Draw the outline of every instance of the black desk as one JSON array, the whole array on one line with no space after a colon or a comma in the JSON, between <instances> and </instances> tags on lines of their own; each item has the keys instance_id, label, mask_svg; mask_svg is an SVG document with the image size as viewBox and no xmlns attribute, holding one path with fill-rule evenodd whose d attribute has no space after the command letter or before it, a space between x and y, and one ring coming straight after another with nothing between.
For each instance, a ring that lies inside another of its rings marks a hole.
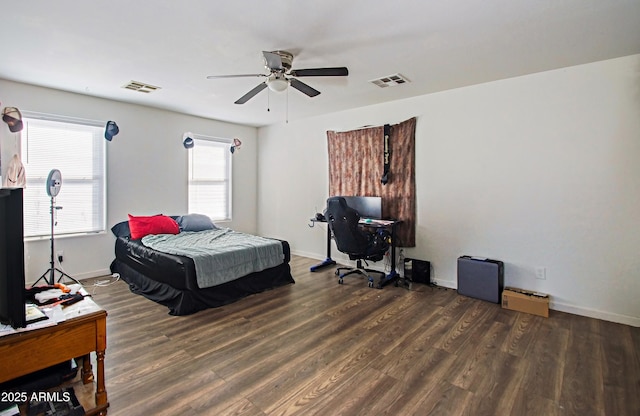
<instances>
[{"instance_id":1,"label":"black desk","mask_svg":"<svg viewBox=\"0 0 640 416\"><path fill-rule=\"evenodd\" d=\"M310 272L314 272L322 268L334 265L337 263L331 258L331 233L329 227L327 227L327 255L326 259L322 262L318 264L314 265L310 267ZM322 222L326 223L326 220L320 220L316 218L312 218L311 221L314 226L316 222Z\"/></svg>"},{"instance_id":2,"label":"black desk","mask_svg":"<svg viewBox=\"0 0 640 416\"><path fill-rule=\"evenodd\" d=\"M396 282L400 277L396 270L396 226L402 221L398 220L377 220L361 219L359 223L361 227L382 228L391 228L391 269L390 273L381 278L376 287L380 289L392 282ZM334 265L337 263L331 258L331 242L332 238L330 228L327 226L327 258L322 262L310 267L310 271L314 272L322 268ZM322 222L326 223L326 220L319 220L315 218L311 219L311 223Z\"/></svg>"}]
</instances>

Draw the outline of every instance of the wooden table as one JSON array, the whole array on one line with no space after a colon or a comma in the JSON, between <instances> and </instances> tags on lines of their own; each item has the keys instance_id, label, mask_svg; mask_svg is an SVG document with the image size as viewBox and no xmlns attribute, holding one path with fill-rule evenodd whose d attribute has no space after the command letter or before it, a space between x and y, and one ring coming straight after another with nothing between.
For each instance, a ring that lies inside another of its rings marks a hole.
<instances>
[{"instance_id":1,"label":"wooden table","mask_svg":"<svg viewBox=\"0 0 640 416\"><path fill-rule=\"evenodd\" d=\"M18 332L0 337L0 383L73 359L82 358L81 377L83 385L93 384L95 388L95 394L88 400L76 391L76 395L85 409L86 415L106 415L108 404L104 373L104 359L106 347L106 321L107 313L90 298L86 298L81 301L64 309L65 321L54 325L26 331L22 330ZM95 350L97 371L95 380L92 368L91 355Z\"/></svg>"}]
</instances>

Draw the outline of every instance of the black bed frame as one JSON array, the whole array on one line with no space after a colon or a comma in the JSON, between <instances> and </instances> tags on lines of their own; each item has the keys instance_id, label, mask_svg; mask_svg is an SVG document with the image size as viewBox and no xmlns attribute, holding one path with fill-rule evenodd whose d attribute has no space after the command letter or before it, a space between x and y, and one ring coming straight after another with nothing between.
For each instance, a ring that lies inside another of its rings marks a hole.
<instances>
[{"instance_id":1,"label":"black bed frame","mask_svg":"<svg viewBox=\"0 0 640 416\"><path fill-rule=\"evenodd\" d=\"M111 273L119 273L122 280L128 283L130 290L160 304L168 307L170 315L188 315L206 309L220 306L234 302L244 297L295 282L290 272L290 266L287 261L278 266L258 272L253 273L238 279L213 287L195 290L183 289L178 289L168 284L151 279L120 260L116 259L111 264Z\"/></svg>"}]
</instances>

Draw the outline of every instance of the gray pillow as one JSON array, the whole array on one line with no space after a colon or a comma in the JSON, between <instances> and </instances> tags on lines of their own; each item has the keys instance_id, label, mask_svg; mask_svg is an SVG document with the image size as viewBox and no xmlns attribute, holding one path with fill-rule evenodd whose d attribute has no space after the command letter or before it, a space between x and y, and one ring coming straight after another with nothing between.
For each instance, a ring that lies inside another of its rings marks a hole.
<instances>
[{"instance_id":1,"label":"gray pillow","mask_svg":"<svg viewBox=\"0 0 640 416\"><path fill-rule=\"evenodd\" d=\"M129 237L130 235L130 230L128 221L124 221L118 223L111 228L112 233L117 237Z\"/></svg>"},{"instance_id":2,"label":"gray pillow","mask_svg":"<svg viewBox=\"0 0 640 416\"><path fill-rule=\"evenodd\" d=\"M206 230L219 229L212 221L208 216L201 214L189 214L181 216L176 219L181 231L189 231L194 232Z\"/></svg>"}]
</instances>

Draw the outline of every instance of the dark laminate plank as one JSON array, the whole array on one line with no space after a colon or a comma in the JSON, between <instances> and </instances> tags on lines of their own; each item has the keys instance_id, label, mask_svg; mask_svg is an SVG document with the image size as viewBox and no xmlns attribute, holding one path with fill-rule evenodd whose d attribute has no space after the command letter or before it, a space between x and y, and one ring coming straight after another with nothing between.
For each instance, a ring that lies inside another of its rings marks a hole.
<instances>
[{"instance_id":1,"label":"dark laminate plank","mask_svg":"<svg viewBox=\"0 0 640 416\"><path fill-rule=\"evenodd\" d=\"M195 415L200 414L192 406L193 396L193 392L197 391L201 394L206 394L208 390L213 390L218 388L225 382L210 371L204 370L202 371L194 371L181 378L173 379L173 383L164 382L156 385L154 390L149 393L143 398L126 400L124 395L118 394L117 401L110 407L115 411L109 411L110 415L116 414L129 415L142 414L141 406L148 415L159 415L163 414L172 415Z\"/></svg>"},{"instance_id":2,"label":"dark laminate plank","mask_svg":"<svg viewBox=\"0 0 640 416\"><path fill-rule=\"evenodd\" d=\"M375 398L377 392L391 389L398 381L392 377L369 367L364 367L361 371L355 372L349 377L334 384L330 390L330 394L325 394L321 399L308 403L303 408L298 408L291 414L296 415L318 415L363 414L368 414L367 409Z\"/></svg>"},{"instance_id":3,"label":"dark laminate plank","mask_svg":"<svg viewBox=\"0 0 640 416\"><path fill-rule=\"evenodd\" d=\"M345 351L354 351L358 353L357 357L368 356L374 357L380 356L385 337L379 334L386 328L393 333L394 320L376 318L376 314L380 316L387 316L391 313L389 308L386 312L378 299L373 299L369 305L364 305L356 311L349 307L349 312L345 315L341 313L336 315L335 310L330 310L332 328L327 331L320 331L320 336L318 340L311 343L309 349L300 348L295 344L284 350L287 358L280 370L280 374L272 381L273 385L291 392L291 401L304 400L309 395L314 395L313 391L317 386L308 386L309 379L304 375L314 375L319 376L323 373L331 374L332 382L328 385L334 385L335 380L342 374L345 357ZM285 400L276 400L276 408L282 407ZM251 398L257 402L264 399L252 394ZM345 317L349 317L347 326L340 323ZM416 312L406 308L404 315ZM309 334L316 333L318 328L314 328Z\"/></svg>"},{"instance_id":4,"label":"dark laminate plank","mask_svg":"<svg viewBox=\"0 0 640 416\"><path fill-rule=\"evenodd\" d=\"M489 325L493 318L500 309L498 305L460 296L464 303L465 310L463 315L458 319L455 325L452 325L446 335L441 338L434 346L438 347L455 354L469 342L473 340L473 335L487 329L485 325Z\"/></svg>"},{"instance_id":5,"label":"dark laminate plank","mask_svg":"<svg viewBox=\"0 0 640 416\"><path fill-rule=\"evenodd\" d=\"M605 414L631 415L635 414L640 415L640 406L637 401L627 399L631 397L638 397L640 393L640 361L637 356L640 345L634 344L633 332L639 333L639 328L634 328L624 325L601 321L600 328L602 344L601 355L604 391Z\"/></svg>"},{"instance_id":6,"label":"dark laminate plank","mask_svg":"<svg viewBox=\"0 0 640 416\"><path fill-rule=\"evenodd\" d=\"M473 398L473 394L467 390L459 388L443 380L437 384L433 390L429 391L425 398L419 404L413 408L408 410L407 414L414 415L447 416L461 413L461 409L466 409Z\"/></svg>"},{"instance_id":7,"label":"dark laminate plank","mask_svg":"<svg viewBox=\"0 0 640 416\"><path fill-rule=\"evenodd\" d=\"M352 351L356 352L359 358L363 353L362 348L371 343L376 345L376 353L380 354L380 337L378 332L385 328L394 326L394 321L387 317L395 312L390 308L382 306L388 304L388 300L383 299L377 294L355 312L351 306L354 302L348 302L346 316L344 311L329 310L326 315L331 318L326 322L327 326L310 330L302 328L299 335L290 331L284 334L286 345L280 353L287 355L287 361L270 373L268 366L262 365L263 369L267 369L267 373L260 378L267 381L255 392L250 395L251 399L257 403L263 401L265 393L268 397L277 389L286 389L286 391L297 391L305 388L308 381L306 375L315 374L334 363L339 363ZM399 309L405 314L411 311L399 305ZM298 339L297 343L288 341L289 336L293 340ZM368 297L364 296L359 299L358 303ZM278 374L273 378L276 369ZM363 351L370 352L369 348ZM336 315L342 318L336 319ZM339 368L333 368L339 372Z\"/></svg>"},{"instance_id":8,"label":"dark laminate plank","mask_svg":"<svg viewBox=\"0 0 640 416\"><path fill-rule=\"evenodd\" d=\"M441 381L446 378L450 368L456 359L456 356L438 348L434 348L427 351L415 359L412 366L407 369L398 379L403 381L402 387L392 399L386 398L386 401L390 401L390 404L383 408L383 414L397 415L412 414L429 414L419 411L420 407L425 397L433 392L438 386ZM380 407L386 403L382 402Z\"/></svg>"},{"instance_id":9,"label":"dark laminate plank","mask_svg":"<svg viewBox=\"0 0 640 416\"><path fill-rule=\"evenodd\" d=\"M111 415L329 415L427 415L631 415L636 416L640 407L640 329L553 311L548 319L501 309L498 305L460 296L453 290L416 285L412 291L390 285L381 290L368 288L364 278L345 279L345 285L338 285L332 268L311 274L309 267L318 261L293 255L291 265L296 284L253 295L232 304L182 317L169 316L167 308L131 293L123 281L107 287L89 288L97 302L108 311L105 369Z\"/></svg>"},{"instance_id":10,"label":"dark laminate plank","mask_svg":"<svg viewBox=\"0 0 640 416\"><path fill-rule=\"evenodd\" d=\"M265 388L248 396L256 403L272 400L263 396L273 397L276 389L293 392L305 389L311 376L316 375L344 359L345 352L356 351L360 356L364 351L382 355L384 342L391 337L387 333L394 333L396 327L393 320L387 319L380 321L376 321L376 325L372 325L370 319L375 319L375 313L366 312L363 314L351 314L352 318L346 326L335 324L335 319L330 321L334 326L324 331L313 332L308 331L302 343L289 343L281 353L286 354L288 360L280 366L275 377L265 376ZM402 311L406 318L416 312L410 309ZM397 319L403 319L401 313ZM388 311L381 316L388 316ZM371 311L375 312L376 304ZM371 350L370 344L375 350Z\"/></svg>"},{"instance_id":11,"label":"dark laminate plank","mask_svg":"<svg viewBox=\"0 0 640 416\"><path fill-rule=\"evenodd\" d=\"M397 350L382 356L370 365L399 379L405 379L407 375L419 368L418 364L425 360L431 362L432 353L439 353L438 357L449 356L444 350L437 348L432 340L436 340L444 336L448 329L448 317L441 316L437 319L429 319L428 323L416 330L414 334L415 335L414 342L408 342L401 345Z\"/></svg>"},{"instance_id":12,"label":"dark laminate plank","mask_svg":"<svg viewBox=\"0 0 640 416\"><path fill-rule=\"evenodd\" d=\"M288 391L284 391L270 404L264 405L265 413L276 415L291 415L299 412L303 414L308 409L315 407L322 408L322 403L342 389L349 389L351 377L355 374L359 373L369 366L369 363L377 357L376 351L366 348L360 348L356 350L351 348L340 351L339 357L330 362L314 374L298 384L296 388Z\"/></svg>"},{"instance_id":13,"label":"dark laminate plank","mask_svg":"<svg viewBox=\"0 0 640 416\"><path fill-rule=\"evenodd\" d=\"M523 313L519 313L514 315L516 315L508 337L506 338L501 347L502 351L516 356L523 357L531 346L536 336L538 328L545 318L533 315Z\"/></svg>"},{"instance_id":14,"label":"dark laminate plank","mask_svg":"<svg viewBox=\"0 0 640 416\"><path fill-rule=\"evenodd\" d=\"M458 357L468 357L464 360L457 360L451 368L447 378L450 383L461 388L474 392L487 381L485 377L493 375L492 366L495 360L504 360L503 355L498 348L508 331L508 329L504 324L492 322L490 326L478 333L473 341L468 343L465 348L456 353ZM498 380L493 380L494 384Z\"/></svg>"},{"instance_id":15,"label":"dark laminate plank","mask_svg":"<svg viewBox=\"0 0 640 416\"><path fill-rule=\"evenodd\" d=\"M541 415L548 416L553 416L580 415L580 413L573 413L569 412L561 405L556 402L544 398L529 394L525 387L518 392L517 400L515 401L511 411L506 414L522 416L537 416ZM586 415L590 415L594 413L583 413Z\"/></svg>"},{"instance_id":16,"label":"dark laminate plank","mask_svg":"<svg viewBox=\"0 0 640 416\"><path fill-rule=\"evenodd\" d=\"M604 415L604 402L602 350L601 337L599 333L599 321L576 316L572 320L572 327L570 332L565 356L563 380L560 391L560 405L566 410L567 414L584 415Z\"/></svg>"},{"instance_id":17,"label":"dark laminate plank","mask_svg":"<svg viewBox=\"0 0 640 416\"><path fill-rule=\"evenodd\" d=\"M526 375L522 386L529 396L533 396L537 398L546 398L555 402L559 402L561 389L565 375L565 367L569 345L570 331L565 329L554 329L552 325L546 325L546 322L541 325L536 338L532 340L532 344L526 355L527 369Z\"/></svg>"},{"instance_id":18,"label":"dark laminate plank","mask_svg":"<svg viewBox=\"0 0 640 416\"><path fill-rule=\"evenodd\" d=\"M128 369L123 369L117 374L111 375L109 385L107 390L111 401L112 394L119 400L128 403L139 399L139 396L145 397L156 392L159 388L158 385L168 389L168 380L178 380L189 375L192 369L184 365L191 358L183 351L177 351L172 353L159 355L153 357L145 360L145 366L130 365Z\"/></svg>"},{"instance_id":19,"label":"dark laminate plank","mask_svg":"<svg viewBox=\"0 0 640 416\"><path fill-rule=\"evenodd\" d=\"M521 415L513 410L517 405L520 388L528 364L525 360L498 350L486 364L484 368L475 372L469 383L469 388L475 392L473 399L464 410L464 414L481 416L506 415ZM463 362L465 357L461 357Z\"/></svg>"}]
</instances>

